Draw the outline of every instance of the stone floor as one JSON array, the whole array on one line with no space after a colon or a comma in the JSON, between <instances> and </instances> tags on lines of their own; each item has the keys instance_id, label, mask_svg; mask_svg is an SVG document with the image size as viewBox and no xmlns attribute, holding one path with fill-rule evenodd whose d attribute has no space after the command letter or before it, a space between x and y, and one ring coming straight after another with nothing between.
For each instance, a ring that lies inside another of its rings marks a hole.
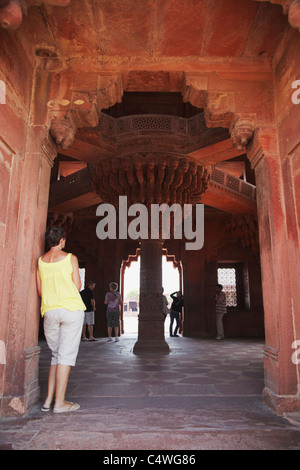
<instances>
[{"instance_id":1,"label":"stone floor","mask_svg":"<svg viewBox=\"0 0 300 470\"><path fill-rule=\"evenodd\" d=\"M166 338L171 351L168 355L153 354L135 355L132 350L136 340L135 334L123 335L118 343L108 343L104 337L95 342L82 342L76 366L71 371L67 394L67 399L80 403L81 409L70 413L57 414L40 412L40 403L25 418L8 418L0 421L0 449L31 450L87 450L118 451L153 450L181 452L195 450L300 450L300 423L298 414L282 417L275 416L263 403L261 397L263 386L263 342L249 339L229 339L218 341L210 339ZM40 375L41 397L45 395L50 355L46 344L41 342Z\"/></svg>"}]
</instances>

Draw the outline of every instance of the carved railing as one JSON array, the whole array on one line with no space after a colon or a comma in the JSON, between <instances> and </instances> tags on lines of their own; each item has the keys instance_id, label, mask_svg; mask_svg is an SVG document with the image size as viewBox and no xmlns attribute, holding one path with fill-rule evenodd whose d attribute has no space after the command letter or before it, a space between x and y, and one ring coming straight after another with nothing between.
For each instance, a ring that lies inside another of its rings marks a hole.
<instances>
[{"instance_id":1,"label":"carved railing","mask_svg":"<svg viewBox=\"0 0 300 470\"><path fill-rule=\"evenodd\" d=\"M139 133L146 133L148 132L155 133L159 132L177 134L191 138L196 137L206 130L204 114L200 113L188 119L177 117L178 116L153 114L137 115L128 116L115 119L104 113L100 113L99 123L97 128L99 132L110 137L116 137L124 134Z\"/></svg>"},{"instance_id":2,"label":"carved railing","mask_svg":"<svg viewBox=\"0 0 300 470\"><path fill-rule=\"evenodd\" d=\"M229 173L223 171L217 168L215 168L211 176L211 181L219 184L225 187L252 199L256 199L256 186L253 185Z\"/></svg>"}]
</instances>

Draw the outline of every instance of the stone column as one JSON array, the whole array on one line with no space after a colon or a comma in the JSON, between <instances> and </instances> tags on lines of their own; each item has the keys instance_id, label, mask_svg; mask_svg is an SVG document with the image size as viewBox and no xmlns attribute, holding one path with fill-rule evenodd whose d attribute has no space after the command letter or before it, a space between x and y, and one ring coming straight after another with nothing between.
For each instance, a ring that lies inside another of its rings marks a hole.
<instances>
[{"instance_id":1,"label":"stone column","mask_svg":"<svg viewBox=\"0 0 300 470\"><path fill-rule=\"evenodd\" d=\"M169 353L169 347L164 338L164 319L162 311L162 240L147 239L141 241L140 246L141 265L140 270L140 306L138 332L138 339L134 347L134 353L148 352L149 353Z\"/></svg>"},{"instance_id":2,"label":"stone column","mask_svg":"<svg viewBox=\"0 0 300 470\"><path fill-rule=\"evenodd\" d=\"M247 154L252 166L255 170L257 187L257 199L259 230L262 279L265 321L265 342L264 353L265 375L265 388L263 394L265 401L279 414L288 411L300 409L299 384L299 365L294 364L292 357L293 351L292 346L295 340L300 339L299 322L297 324L297 315L299 315L299 305L293 288L295 272L299 272L299 250L294 245L294 256L292 257L290 251L292 247L292 235L289 231L290 222L287 216L287 207L294 202L287 200L287 193L284 188L278 142L277 129L273 128L261 128L256 131L252 141L247 150Z\"/></svg>"},{"instance_id":3,"label":"stone column","mask_svg":"<svg viewBox=\"0 0 300 470\"><path fill-rule=\"evenodd\" d=\"M38 367L40 348L38 344L38 328L40 316L40 304L36 287L36 275L37 259L44 250L44 236L46 225L51 165L56 155L56 149L51 140L45 137L46 129L37 126L34 128L28 127L27 141L23 164L21 186L19 190L20 197L15 225L13 253L7 258L7 262L14 263L14 270L8 291L4 294L9 296L5 307L9 312L7 326L6 359L5 368L3 372L3 397L1 401L1 415L6 416L23 415L39 400Z\"/></svg>"}]
</instances>

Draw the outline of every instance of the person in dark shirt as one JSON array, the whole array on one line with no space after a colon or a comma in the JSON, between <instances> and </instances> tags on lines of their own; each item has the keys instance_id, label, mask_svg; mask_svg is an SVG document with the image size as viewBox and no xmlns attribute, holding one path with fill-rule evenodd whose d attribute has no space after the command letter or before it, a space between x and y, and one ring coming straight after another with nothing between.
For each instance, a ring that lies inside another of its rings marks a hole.
<instances>
[{"instance_id":1,"label":"person in dark shirt","mask_svg":"<svg viewBox=\"0 0 300 470\"><path fill-rule=\"evenodd\" d=\"M224 336L224 332L223 317L227 312L226 295L223 291L223 287L221 284L217 284L216 287L215 309L216 315L217 336L216 338L217 340L221 340L225 338Z\"/></svg>"},{"instance_id":2,"label":"person in dark shirt","mask_svg":"<svg viewBox=\"0 0 300 470\"><path fill-rule=\"evenodd\" d=\"M182 308L184 305L184 300L181 291L176 291L178 292L175 292L170 295L173 300L170 311L170 336L173 337L178 337L177 332L179 328L180 324L180 317L182 313ZM173 334L173 324L174 320L176 321L176 325Z\"/></svg>"},{"instance_id":3,"label":"person in dark shirt","mask_svg":"<svg viewBox=\"0 0 300 470\"><path fill-rule=\"evenodd\" d=\"M93 293L95 286L95 282L91 281L87 283L87 284L85 289L80 292L83 301L86 307L83 325L82 334L82 341L97 341L93 336L93 326L95 322L95 316L94 314L95 310L95 306L94 293ZM89 339L86 338L86 326L88 329Z\"/></svg>"}]
</instances>

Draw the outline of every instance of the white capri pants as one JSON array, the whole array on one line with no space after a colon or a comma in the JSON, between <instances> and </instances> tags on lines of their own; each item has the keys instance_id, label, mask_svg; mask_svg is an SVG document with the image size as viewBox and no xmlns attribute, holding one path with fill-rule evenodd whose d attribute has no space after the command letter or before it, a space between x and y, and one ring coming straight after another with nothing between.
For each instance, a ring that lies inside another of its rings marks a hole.
<instances>
[{"instance_id":1,"label":"white capri pants","mask_svg":"<svg viewBox=\"0 0 300 470\"><path fill-rule=\"evenodd\" d=\"M44 314L44 331L47 343L52 353L51 365L63 364L64 365L75 366L76 360L78 354L81 337L84 312L82 311L70 311L65 309L49 310Z\"/></svg>"}]
</instances>

